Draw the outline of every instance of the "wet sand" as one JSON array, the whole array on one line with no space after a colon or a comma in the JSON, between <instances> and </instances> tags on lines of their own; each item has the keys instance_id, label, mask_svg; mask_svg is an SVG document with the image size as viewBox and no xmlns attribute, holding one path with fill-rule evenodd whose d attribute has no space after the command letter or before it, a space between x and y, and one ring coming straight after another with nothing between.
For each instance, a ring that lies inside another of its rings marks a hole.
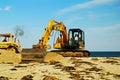
<instances>
[{"instance_id":1,"label":"wet sand","mask_svg":"<svg viewBox=\"0 0 120 80\"><path fill-rule=\"evenodd\" d=\"M109 57L90 57L88 58L66 58L62 60L58 60L56 61L54 60L47 63L42 63L34 62L26 63L12 64L0 63L0 80L4 79L5 80L120 80L120 58L118 57L113 57L115 58Z\"/></svg>"}]
</instances>

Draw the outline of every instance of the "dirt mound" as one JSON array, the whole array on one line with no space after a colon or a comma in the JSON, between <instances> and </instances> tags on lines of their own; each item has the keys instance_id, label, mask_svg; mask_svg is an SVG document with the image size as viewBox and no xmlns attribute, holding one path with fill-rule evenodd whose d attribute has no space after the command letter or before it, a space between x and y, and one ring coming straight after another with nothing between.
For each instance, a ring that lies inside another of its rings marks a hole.
<instances>
[{"instance_id":1,"label":"dirt mound","mask_svg":"<svg viewBox=\"0 0 120 80\"><path fill-rule=\"evenodd\" d=\"M25 75L27 76L23 76L21 80L34 80L32 78L34 77L31 75Z\"/></svg>"},{"instance_id":2,"label":"dirt mound","mask_svg":"<svg viewBox=\"0 0 120 80\"><path fill-rule=\"evenodd\" d=\"M21 61L21 53L15 53L14 51L6 50L1 50L0 48L0 63L4 62L5 63L20 63Z\"/></svg>"},{"instance_id":3,"label":"dirt mound","mask_svg":"<svg viewBox=\"0 0 120 80\"><path fill-rule=\"evenodd\" d=\"M60 62L65 59L63 56L58 54L54 52L51 52L47 53L47 54L44 59L44 62L56 61L60 61Z\"/></svg>"},{"instance_id":4,"label":"dirt mound","mask_svg":"<svg viewBox=\"0 0 120 80\"><path fill-rule=\"evenodd\" d=\"M46 76L42 79L45 80L59 80L59 79L53 76Z\"/></svg>"},{"instance_id":5,"label":"dirt mound","mask_svg":"<svg viewBox=\"0 0 120 80\"><path fill-rule=\"evenodd\" d=\"M0 80L9 80L8 77L0 76Z\"/></svg>"}]
</instances>

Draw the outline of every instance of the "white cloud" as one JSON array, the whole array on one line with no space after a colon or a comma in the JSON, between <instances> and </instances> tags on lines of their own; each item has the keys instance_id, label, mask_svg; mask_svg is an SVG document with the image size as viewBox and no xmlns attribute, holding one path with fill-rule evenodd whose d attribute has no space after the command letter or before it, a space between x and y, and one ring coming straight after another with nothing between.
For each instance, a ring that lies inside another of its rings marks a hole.
<instances>
[{"instance_id":1,"label":"white cloud","mask_svg":"<svg viewBox=\"0 0 120 80\"><path fill-rule=\"evenodd\" d=\"M0 8L0 11L2 11L2 8Z\"/></svg>"},{"instance_id":2,"label":"white cloud","mask_svg":"<svg viewBox=\"0 0 120 80\"><path fill-rule=\"evenodd\" d=\"M7 6L3 8L0 8L0 11L10 11L11 9L11 7L9 6Z\"/></svg>"},{"instance_id":3,"label":"white cloud","mask_svg":"<svg viewBox=\"0 0 120 80\"><path fill-rule=\"evenodd\" d=\"M91 31L101 32L102 30L102 32L105 31L118 30L120 29L120 24L113 24L115 25L101 27L92 27L87 29Z\"/></svg>"},{"instance_id":4,"label":"white cloud","mask_svg":"<svg viewBox=\"0 0 120 80\"><path fill-rule=\"evenodd\" d=\"M81 17L74 17L66 20L64 20L64 23L66 23L66 25L70 25L76 21L81 20L83 18Z\"/></svg>"},{"instance_id":5,"label":"white cloud","mask_svg":"<svg viewBox=\"0 0 120 80\"><path fill-rule=\"evenodd\" d=\"M11 7L9 6L7 6L3 9L6 11L10 11L11 9Z\"/></svg>"},{"instance_id":6,"label":"white cloud","mask_svg":"<svg viewBox=\"0 0 120 80\"><path fill-rule=\"evenodd\" d=\"M88 15L87 13L88 18L92 19L96 18L107 17L115 16L115 14L113 13L106 13L98 14L100 13L96 14L94 12L90 11L88 11Z\"/></svg>"},{"instance_id":7,"label":"white cloud","mask_svg":"<svg viewBox=\"0 0 120 80\"><path fill-rule=\"evenodd\" d=\"M117 1L118 0L91 0L87 2L74 5L60 10L58 12L59 15L63 14L76 10L84 8L86 8L96 5L105 4Z\"/></svg>"}]
</instances>

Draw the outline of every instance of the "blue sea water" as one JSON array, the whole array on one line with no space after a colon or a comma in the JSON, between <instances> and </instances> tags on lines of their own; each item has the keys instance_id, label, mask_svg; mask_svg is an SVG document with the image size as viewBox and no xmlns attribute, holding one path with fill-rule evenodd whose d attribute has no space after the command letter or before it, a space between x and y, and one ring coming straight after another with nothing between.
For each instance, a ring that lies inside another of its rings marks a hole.
<instances>
[{"instance_id":1,"label":"blue sea water","mask_svg":"<svg viewBox=\"0 0 120 80\"><path fill-rule=\"evenodd\" d=\"M93 57L120 57L120 51L90 51L90 56Z\"/></svg>"}]
</instances>

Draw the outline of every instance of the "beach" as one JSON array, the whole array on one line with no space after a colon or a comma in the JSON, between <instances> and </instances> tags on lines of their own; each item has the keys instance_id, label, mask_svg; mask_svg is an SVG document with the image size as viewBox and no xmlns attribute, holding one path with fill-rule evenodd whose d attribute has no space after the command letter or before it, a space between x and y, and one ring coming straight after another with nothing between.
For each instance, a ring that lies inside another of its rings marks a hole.
<instances>
[{"instance_id":1,"label":"beach","mask_svg":"<svg viewBox=\"0 0 120 80\"><path fill-rule=\"evenodd\" d=\"M120 80L120 58L118 57L96 57L80 58L70 57L62 60L53 60L49 62L40 63L38 62L31 62L15 64L9 63L0 63L0 80Z\"/></svg>"}]
</instances>

